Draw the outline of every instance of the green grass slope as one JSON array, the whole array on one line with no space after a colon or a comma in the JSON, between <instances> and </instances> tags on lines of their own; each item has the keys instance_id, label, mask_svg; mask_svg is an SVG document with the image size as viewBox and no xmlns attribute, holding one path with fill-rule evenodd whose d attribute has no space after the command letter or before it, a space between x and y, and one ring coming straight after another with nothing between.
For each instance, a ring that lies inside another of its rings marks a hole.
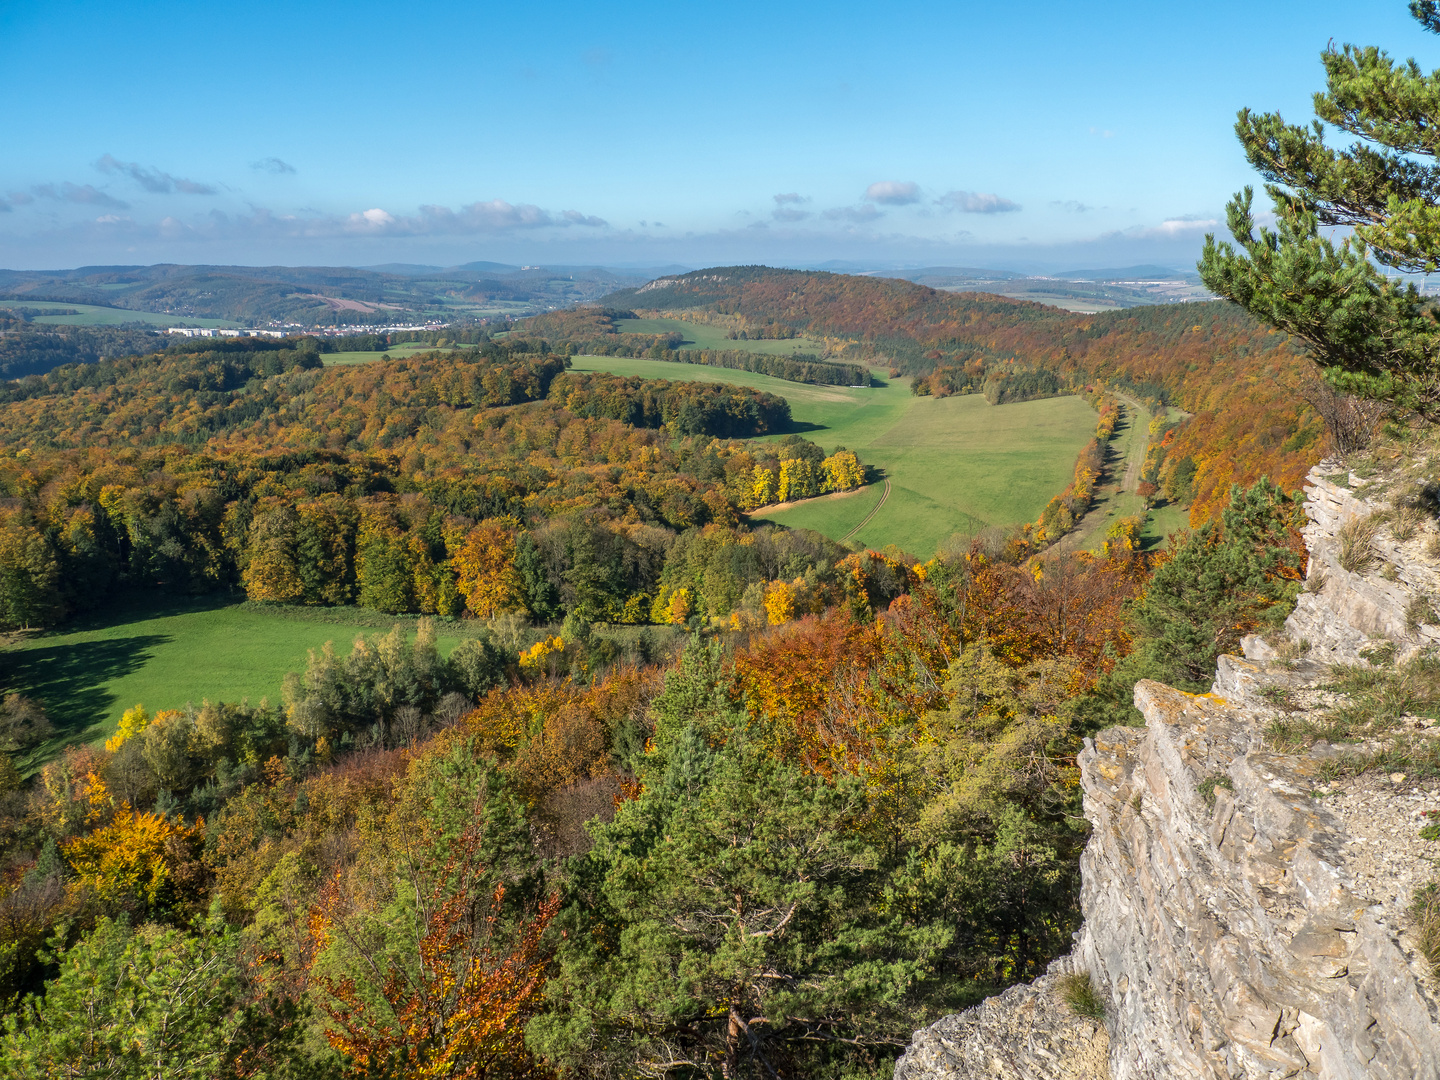
<instances>
[{"instance_id":1,"label":"green grass slope","mask_svg":"<svg viewBox=\"0 0 1440 1080\"><path fill-rule=\"evenodd\" d=\"M740 340L727 338L725 331L718 327L695 323L678 319L657 318L617 319L614 326L621 333L648 334L661 335L675 332L684 336L681 349L733 350L787 356L797 352L819 354L824 348L824 342L803 336L789 339L770 339Z\"/></svg>"},{"instance_id":2,"label":"green grass slope","mask_svg":"<svg viewBox=\"0 0 1440 1080\"><path fill-rule=\"evenodd\" d=\"M145 595L107 612L71 623L63 631L27 638L0 653L0 684L6 692L18 692L40 700L57 729L51 744L38 748L22 766L48 759L62 745L100 740L112 735L124 710L140 702L149 710L183 707L187 702L260 700L266 696L278 703L285 672L304 669L307 651L332 640L343 656L358 634L381 635L396 623L413 626L414 620L347 609L298 613L246 604L220 604ZM442 653L448 654L463 638L442 624L438 637Z\"/></svg>"},{"instance_id":3,"label":"green grass slope","mask_svg":"<svg viewBox=\"0 0 1440 1080\"><path fill-rule=\"evenodd\" d=\"M722 382L759 388L788 398L797 428L831 453L838 445L854 450L891 480L891 494L880 510L852 539L875 548L891 543L926 558L949 536L1037 518L1047 502L1070 482L1076 456L1093 434L1096 413L1082 400L1071 396L992 407L978 394L942 399L913 397L906 379L895 379L875 388L857 389L797 384L758 374L641 359L575 357L574 368L659 378ZM874 507L882 492L878 483L855 495L825 498L755 517L818 531L837 540L850 532Z\"/></svg>"}]
</instances>

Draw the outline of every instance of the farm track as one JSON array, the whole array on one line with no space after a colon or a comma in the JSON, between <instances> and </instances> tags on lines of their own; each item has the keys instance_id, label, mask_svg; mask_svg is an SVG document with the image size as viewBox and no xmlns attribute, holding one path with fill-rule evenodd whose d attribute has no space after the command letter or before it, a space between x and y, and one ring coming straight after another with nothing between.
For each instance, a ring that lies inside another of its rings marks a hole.
<instances>
[{"instance_id":1,"label":"farm track","mask_svg":"<svg viewBox=\"0 0 1440 1080\"><path fill-rule=\"evenodd\" d=\"M847 533L838 540L842 543L857 533L874 518L889 497L891 489L891 482L887 476L884 480L884 485L881 498L867 515Z\"/></svg>"},{"instance_id":2,"label":"farm track","mask_svg":"<svg viewBox=\"0 0 1440 1080\"><path fill-rule=\"evenodd\" d=\"M1133 494L1138 484L1148 444L1148 431L1138 428L1142 411L1141 403L1127 395L1114 393L1124 406L1126 427L1124 438L1128 444L1122 460L1108 463L1102 475L1110 477L1107 482L1114 483L1115 474L1123 464L1124 472L1121 481L1122 491ZM1096 540L1113 508L1111 498L1097 498L1073 530L1065 535L1048 550L1073 551L1082 549L1086 540Z\"/></svg>"}]
</instances>

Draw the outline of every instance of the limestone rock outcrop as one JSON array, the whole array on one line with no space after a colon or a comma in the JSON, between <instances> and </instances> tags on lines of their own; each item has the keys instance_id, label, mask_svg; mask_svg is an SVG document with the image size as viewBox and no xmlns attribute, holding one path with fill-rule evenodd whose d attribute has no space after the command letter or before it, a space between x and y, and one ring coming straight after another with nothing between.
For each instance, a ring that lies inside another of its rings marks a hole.
<instances>
[{"instance_id":1,"label":"limestone rock outcrop","mask_svg":"<svg viewBox=\"0 0 1440 1080\"><path fill-rule=\"evenodd\" d=\"M996 1080L1033 1080L1039 1076L1056 1080L1105 1080L1108 1074L1109 1033L1105 1023L1075 1015L1061 1003L1058 982L1075 968L1073 959L1067 956L1052 963L1047 973L1031 983L1019 984L965 1012L946 1017L918 1033L895 1071L895 1080L926 1080L937 1077L984 1077Z\"/></svg>"},{"instance_id":2,"label":"limestone rock outcrop","mask_svg":"<svg viewBox=\"0 0 1440 1080\"><path fill-rule=\"evenodd\" d=\"M1307 642L1310 659L1327 662L1358 663L1362 652L1386 641L1393 642L1402 660L1427 647L1440 643L1440 626L1417 623L1413 612L1440 595L1440 564L1423 554L1423 548L1435 534L1419 529L1408 541L1397 540L1391 532L1380 528L1367 544L1376 562L1361 572L1349 570L1342 564L1343 528L1391 509L1385 493L1366 494L1373 487L1333 463L1321 463L1307 476L1305 512L1311 523L1303 530L1309 555L1307 584L1285 626L1294 642Z\"/></svg>"},{"instance_id":3,"label":"limestone rock outcrop","mask_svg":"<svg viewBox=\"0 0 1440 1080\"><path fill-rule=\"evenodd\" d=\"M1263 747L1257 713L1212 696L1193 696L1156 683L1141 682L1135 696L1148 726L1102 731L1082 754L1086 811L1094 829L1082 861L1082 902L1086 920L1075 951L1076 962L1090 973L1111 1005L1111 1073L1115 1080L1158 1077L1440 1078L1440 1009L1426 964L1407 936L1403 897L1385 875L1356 873L1353 837L1318 789L1338 790L1323 777L1327 752L1281 755ZM1395 786L1405 824L1419 830L1408 812L1411 790L1402 777ZM1440 807L1434 791L1418 797Z\"/></svg>"},{"instance_id":4,"label":"limestone rock outcrop","mask_svg":"<svg viewBox=\"0 0 1440 1080\"><path fill-rule=\"evenodd\" d=\"M1440 784L1391 773L1335 769L1338 749L1321 740L1299 753L1279 752L1266 735L1296 709L1323 707L1331 663L1366 663L1361 654L1391 643L1400 659L1440 642L1440 628L1416 621L1415 608L1440 593L1440 570L1420 547L1437 534L1433 525L1402 542L1377 529L1372 563L1353 573L1340 564L1341 530L1348 523L1388 508L1324 465L1311 474L1307 505L1311 587L1288 622L1289 646L1246 640L1247 657L1222 657L1211 694L1191 695L1151 681L1137 684L1135 698L1147 726L1109 729L1088 742L1079 759L1085 810L1093 831L1082 859L1082 927L1072 951L1048 975L918 1032L896 1071L897 1080L963 1080L993 1078L1156 1080L1293 1078L1305 1080L1440 1080L1440 988L1419 948L1409 909L1415 891L1440 871L1440 843L1419 837L1426 811L1440 812ZM1107 1004L1104 1069L1095 1054L1100 1032L1065 1009L1053 987L1059 972L1084 971ZM1408 717L1415 737L1431 737L1434 722Z\"/></svg>"}]
</instances>

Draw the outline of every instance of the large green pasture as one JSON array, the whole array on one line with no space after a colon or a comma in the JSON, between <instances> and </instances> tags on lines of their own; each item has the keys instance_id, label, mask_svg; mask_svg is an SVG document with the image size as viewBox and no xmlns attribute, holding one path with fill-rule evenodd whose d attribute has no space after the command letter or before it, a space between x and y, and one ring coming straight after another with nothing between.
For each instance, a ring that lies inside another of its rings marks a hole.
<instances>
[{"instance_id":1,"label":"large green pasture","mask_svg":"<svg viewBox=\"0 0 1440 1080\"><path fill-rule=\"evenodd\" d=\"M57 730L52 744L39 749L31 760L41 761L61 745L100 740L113 733L124 710L140 702L150 711L203 701L279 700L284 673L305 668L307 651L331 640L343 656L358 634L379 635L396 623L413 627L416 620L345 609L309 613L242 603L186 600L145 595L129 599L104 612L71 621L63 630L29 637L0 652L0 688L40 699ZM442 652L447 654L462 638L462 627L441 624L438 637Z\"/></svg>"},{"instance_id":2,"label":"large green pasture","mask_svg":"<svg viewBox=\"0 0 1440 1080\"><path fill-rule=\"evenodd\" d=\"M229 320L207 319L172 315L95 305L19 299L0 300L0 308L24 308L32 311L43 310L56 313L32 316L32 321L37 324L91 326L107 326L140 323L161 327L184 325L210 328L237 327L242 324Z\"/></svg>"},{"instance_id":3,"label":"large green pasture","mask_svg":"<svg viewBox=\"0 0 1440 1080\"><path fill-rule=\"evenodd\" d=\"M620 319L615 322L616 329L623 333L650 334L659 335L674 332L681 334L684 338L681 348L716 350L726 349L787 356L797 352L818 354L824 349L823 342L806 337L772 340L733 340L726 337L726 331L717 327L675 319Z\"/></svg>"},{"instance_id":4,"label":"large green pasture","mask_svg":"<svg viewBox=\"0 0 1440 1080\"><path fill-rule=\"evenodd\" d=\"M649 360L586 356L574 358L574 368L650 377L734 383L768 391L789 399L797 429L831 453L840 445L857 452L866 464L884 471L892 490L880 511L851 538L870 547L895 545L927 558L950 536L1037 518L1047 502L1070 482L1076 456L1093 434L1096 413L1081 399L1069 396L993 407L977 394L940 399L911 396L907 379L896 379L872 388L824 387L790 382L749 372ZM856 495L815 500L757 517L820 532L838 540L863 520L882 495L878 481Z\"/></svg>"}]
</instances>

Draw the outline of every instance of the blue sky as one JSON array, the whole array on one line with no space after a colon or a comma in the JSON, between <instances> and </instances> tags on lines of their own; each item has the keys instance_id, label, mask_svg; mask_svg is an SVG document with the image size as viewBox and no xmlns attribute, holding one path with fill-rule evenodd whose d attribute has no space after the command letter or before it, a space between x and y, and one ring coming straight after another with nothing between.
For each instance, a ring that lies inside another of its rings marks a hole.
<instances>
[{"instance_id":1,"label":"blue sky","mask_svg":"<svg viewBox=\"0 0 1440 1080\"><path fill-rule=\"evenodd\" d=\"M0 267L21 268L151 262L362 265L394 261L704 266L732 262L966 265L1052 270L1149 262L1185 266L1249 173L1230 129L1242 104L1307 121L1327 40L1374 44L1440 67L1440 43L1410 20L1404 0L1262 0L1258 2L804 3L367 3L172 3L0 0Z\"/></svg>"}]
</instances>

